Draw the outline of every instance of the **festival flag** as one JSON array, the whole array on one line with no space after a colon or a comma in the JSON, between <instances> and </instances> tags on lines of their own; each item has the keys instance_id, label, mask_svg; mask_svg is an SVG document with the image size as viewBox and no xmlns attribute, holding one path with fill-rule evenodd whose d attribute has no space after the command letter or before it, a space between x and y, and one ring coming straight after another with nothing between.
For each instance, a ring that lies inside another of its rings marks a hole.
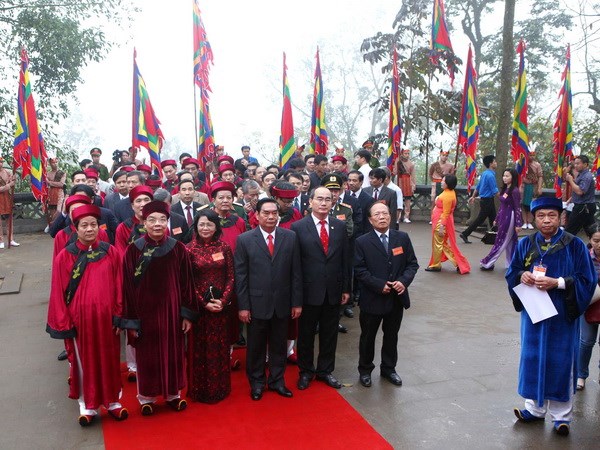
<instances>
[{"instance_id":1,"label":"festival flag","mask_svg":"<svg viewBox=\"0 0 600 450\"><path fill-rule=\"evenodd\" d=\"M158 172L162 178L161 157L160 153L164 139L164 137L160 128L160 123L153 110L147 88L138 67L136 60L136 51L134 48L133 61L133 95L132 138L132 146L137 148L144 147L148 150L151 160L151 164Z\"/></svg>"},{"instance_id":2,"label":"festival flag","mask_svg":"<svg viewBox=\"0 0 600 450\"><path fill-rule=\"evenodd\" d=\"M515 164L515 169L519 175L519 181L521 181L527 170L529 158L528 119L527 87L526 80L526 74L524 60L524 55L525 45L522 38L517 47L517 52L520 56L518 75L516 86L516 90L514 107L513 126L511 148L512 157Z\"/></svg>"},{"instance_id":3,"label":"festival flag","mask_svg":"<svg viewBox=\"0 0 600 450\"><path fill-rule=\"evenodd\" d=\"M434 0L432 19L432 32L430 46L430 58L433 64L437 65L440 57L442 53L446 53L451 57L448 61L448 69L451 85L453 87L454 79L455 66L452 58L454 54L445 18L445 9L443 0Z\"/></svg>"},{"instance_id":4,"label":"festival flag","mask_svg":"<svg viewBox=\"0 0 600 450\"><path fill-rule=\"evenodd\" d=\"M21 69L19 79L18 97L16 123L15 136L13 149L14 153L13 164L14 170L21 168L23 178L29 174L32 192L36 199L40 201L44 210L48 192L46 180L46 153L43 139L37 117L28 68L29 62L26 50L21 49Z\"/></svg>"},{"instance_id":5,"label":"festival flag","mask_svg":"<svg viewBox=\"0 0 600 450\"><path fill-rule=\"evenodd\" d=\"M213 65L213 52L207 38L206 30L202 21L198 0L193 0L193 27L194 69L194 82L198 89L199 93L198 99L194 89L195 103L195 114L197 118L196 129L198 159L201 165L201 170L206 170L206 163L214 158L215 152L215 144L213 128L209 105L209 94L211 90L209 82L210 67Z\"/></svg>"},{"instance_id":6,"label":"festival flag","mask_svg":"<svg viewBox=\"0 0 600 450\"><path fill-rule=\"evenodd\" d=\"M401 143L400 110L399 74L397 64L397 51L394 46L393 56L392 81L390 96L390 108L388 134L387 167L393 172L395 163L399 154Z\"/></svg>"},{"instance_id":7,"label":"festival flag","mask_svg":"<svg viewBox=\"0 0 600 450\"><path fill-rule=\"evenodd\" d=\"M296 145L294 136L294 132L292 111L290 91L287 75L286 56L285 51L283 54L283 104L281 125L280 146L280 159L279 164L282 169L287 170L289 167L289 162L296 150Z\"/></svg>"},{"instance_id":8,"label":"festival flag","mask_svg":"<svg viewBox=\"0 0 600 450\"><path fill-rule=\"evenodd\" d=\"M573 133L572 100L571 88L570 65L570 45L568 45L566 55L566 64L561 79L563 83L559 93L561 100L554 127L553 148L555 171L555 179L554 186L557 198L562 198L563 167L570 162L573 156L573 141L572 143Z\"/></svg>"},{"instance_id":9,"label":"festival flag","mask_svg":"<svg viewBox=\"0 0 600 450\"><path fill-rule=\"evenodd\" d=\"M319 50L317 47L316 58L315 80L311 122L310 143L310 148L309 152L312 154L326 154L328 147L328 136L325 121L325 113L323 101L323 92L322 77L320 65Z\"/></svg>"},{"instance_id":10,"label":"festival flag","mask_svg":"<svg viewBox=\"0 0 600 450\"><path fill-rule=\"evenodd\" d=\"M473 186L476 176L476 167L475 160L479 134L477 95L476 81L477 75L473 66L471 45L469 46L468 59L466 69L462 103L459 126L458 143L458 149L464 153L466 158L466 171L467 185L469 192Z\"/></svg>"},{"instance_id":11,"label":"festival flag","mask_svg":"<svg viewBox=\"0 0 600 450\"><path fill-rule=\"evenodd\" d=\"M596 190L600 190L600 136L598 139L596 151L596 156L593 167L593 172L596 178Z\"/></svg>"}]
</instances>

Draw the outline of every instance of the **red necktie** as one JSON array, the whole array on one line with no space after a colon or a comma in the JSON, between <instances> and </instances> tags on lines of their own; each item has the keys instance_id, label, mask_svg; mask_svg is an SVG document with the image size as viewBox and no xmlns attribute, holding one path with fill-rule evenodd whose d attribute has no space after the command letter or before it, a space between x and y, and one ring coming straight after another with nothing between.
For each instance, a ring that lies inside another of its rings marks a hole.
<instances>
[{"instance_id":1,"label":"red necktie","mask_svg":"<svg viewBox=\"0 0 600 450\"><path fill-rule=\"evenodd\" d=\"M191 206L189 205L187 206L186 207L186 220L189 227L193 222L193 219L191 213Z\"/></svg>"},{"instance_id":2,"label":"red necktie","mask_svg":"<svg viewBox=\"0 0 600 450\"><path fill-rule=\"evenodd\" d=\"M376 202L378 199L378 188L376 188L374 189L374 193L373 197Z\"/></svg>"},{"instance_id":3,"label":"red necktie","mask_svg":"<svg viewBox=\"0 0 600 450\"><path fill-rule=\"evenodd\" d=\"M274 248L273 237L270 233L267 237L267 246L269 250L271 256L275 255L274 254Z\"/></svg>"},{"instance_id":4,"label":"red necktie","mask_svg":"<svg viewBox=\"0 0 600 450\"><path fill-rule=\"evenodd\" d=\"M320 233L320 237L324 251L325 254L329 253L328 252L329 237L327 231L326 226L327 222L324 220L322 220L319 222L321 226Z\"/></svg>"}]
</instances>

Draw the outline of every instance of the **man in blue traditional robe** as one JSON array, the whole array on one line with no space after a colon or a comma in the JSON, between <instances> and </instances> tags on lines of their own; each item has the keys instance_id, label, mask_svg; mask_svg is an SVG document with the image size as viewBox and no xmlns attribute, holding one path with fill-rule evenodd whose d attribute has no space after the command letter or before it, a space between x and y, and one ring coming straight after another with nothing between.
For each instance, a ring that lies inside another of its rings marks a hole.
<instances>
[{"instance_id":1,"label":"man in blue traditional robe","mask_svg":"<svg viewBox=\"0 0 600 450\"><path fill-rule=\"evenodd\" d=\"M525 422L544 421L545 413L549 413L554 423L554 429L560 435L568 435L572 416L572 402L575 391L574 381L577 376L577 359L579 335L579 317L586 309L594 292L597 276L585 244L578 238L560 229L559 225L562 203L559 199L542 197L532 201L531 208L538 232L519 242L506 276L510 293L515 309L521 312L521 350L518 393L525 399L525 409L515 408L514 412L518 419ZM512 289L521 283L546 291L559 314L534 324L519 298Z\"/></svg>"}]
</instances>

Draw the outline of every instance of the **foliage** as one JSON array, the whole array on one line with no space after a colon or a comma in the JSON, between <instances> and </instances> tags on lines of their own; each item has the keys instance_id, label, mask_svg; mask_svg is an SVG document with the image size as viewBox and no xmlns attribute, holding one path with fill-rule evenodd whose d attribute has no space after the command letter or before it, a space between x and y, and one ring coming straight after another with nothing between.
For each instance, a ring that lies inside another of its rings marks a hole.
<instances>
[{"instance_id":1,"label":"foliage","mask_svg":"<svg viewBox=\"0 0 600 450\"><path fill-rule=\"evenodd\" d=\"M117 27L125 27L131 19L132 14L137 11L132 5L132 0L105 0L101 1L87 0L6 0L0 3L0 40L3 50L0 62L0 144L4 155L10 158L13 138L19 68L19 51L22 46L28 50L30 63L29 68L38 115L48 151L62 158L65 163L75 161L75 153L66 148L58 148L54 127L69 114L69 105L81 81L81 70L90 63L101 61L115 43L110 40L101 29L107 22Z\"/></svg>"}]
</instances>

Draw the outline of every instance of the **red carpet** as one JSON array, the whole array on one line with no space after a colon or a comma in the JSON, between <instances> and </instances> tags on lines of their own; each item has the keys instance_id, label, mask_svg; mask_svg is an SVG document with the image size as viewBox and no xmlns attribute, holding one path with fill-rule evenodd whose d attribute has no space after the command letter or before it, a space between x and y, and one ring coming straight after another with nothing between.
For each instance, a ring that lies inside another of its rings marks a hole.
<instances>
[{"instance_id":1,"label":"red carpet","mask_svg":"<svg viewBox=\"0 0 600 450\"><path fill-rule=\"evenodd\" d=\"M153 416L145 417L141 416L134 383L128 383L123 377L124 389L122 402L131 414L125 422L117 422L103 413L102 424L106 449L142 449L203 448L226 449L230 448L251 449L279 448L292 449L347 449L367 448L371 450L392 448L374 428L335 390L320 382L313 382L307 391L297 391L296 384L298 373L296 366L289 366L286 372L286 385L295 393L292 399L283 398L273 392L266 391L261 401L251 401L249 394L249 388L244 369L232 373L232 394L215 406L188 401L187 410L177 413L160 403ZM236 351L236 355L243 361L246 352Z\"/></svg>"}]
</instances>

